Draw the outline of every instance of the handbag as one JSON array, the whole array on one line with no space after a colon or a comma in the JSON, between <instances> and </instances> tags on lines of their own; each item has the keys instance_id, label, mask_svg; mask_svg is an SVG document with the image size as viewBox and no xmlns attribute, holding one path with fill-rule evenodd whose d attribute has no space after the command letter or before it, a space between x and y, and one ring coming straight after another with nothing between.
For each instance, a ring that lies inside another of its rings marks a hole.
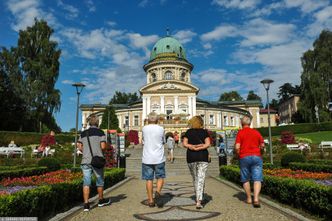
<instances>
[{"instance_id":1,"label":"handbag","mask_svg":"<svg viewBox=\"0 0 332 221\"><path fill-rule=\"evenodd\" d=\"M91 165L96 168L100 169L104 167L106 163L106 161L104 157L98 156L93 156L93 154L91 146L89 137L88 130L87 131L87 139L91 155L92 156Z\"/></svg>"}]
</instances>

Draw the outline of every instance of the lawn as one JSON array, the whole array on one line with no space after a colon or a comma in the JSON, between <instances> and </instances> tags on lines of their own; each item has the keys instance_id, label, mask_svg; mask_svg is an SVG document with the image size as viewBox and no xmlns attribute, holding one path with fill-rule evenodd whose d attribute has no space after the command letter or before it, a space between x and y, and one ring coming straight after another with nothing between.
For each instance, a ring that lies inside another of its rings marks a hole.
<instances>
[{"instance_id":1,"label":"lawn","mask_svg":"<svg viewBox=\"0 0 332 221\"><path fill-rule=\"evenodd\" d=\"M311 139L314 144L318 144L322 141L332 141L332 131L323 131L319 132L307 133L301 134L297 134L294 136L298 137Z\"/></svg>"}]
</instances>

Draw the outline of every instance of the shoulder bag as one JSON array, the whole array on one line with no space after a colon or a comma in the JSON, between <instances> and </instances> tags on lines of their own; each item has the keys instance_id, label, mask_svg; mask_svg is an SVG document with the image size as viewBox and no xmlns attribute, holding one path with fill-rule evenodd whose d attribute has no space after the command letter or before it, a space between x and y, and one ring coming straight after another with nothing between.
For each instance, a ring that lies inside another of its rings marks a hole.
<instances>
[{"instance_id":1,"label":"shoulder bag","mask_svg":"<svg viewBox=\"0 0 332 221\"><path fill-rule=\"evenodd\" d=\"M106 163L106 161L104 157L98 156L93 156L93 154L90 142L88 130L87 131L87 139L91 155L92 156L91 165L96 168L100 169L104 167Z\"/></svg>"}]
</instances>

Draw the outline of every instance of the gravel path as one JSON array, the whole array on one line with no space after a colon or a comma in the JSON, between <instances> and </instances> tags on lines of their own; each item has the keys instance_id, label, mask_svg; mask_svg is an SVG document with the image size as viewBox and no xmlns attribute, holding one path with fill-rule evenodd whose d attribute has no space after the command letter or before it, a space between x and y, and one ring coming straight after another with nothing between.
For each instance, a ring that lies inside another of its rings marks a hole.
<instances>
[{"instance_id":1,"label":"gravel path","mask_svg":"<svg viewBox=\"0 0 332 221\"><path fill-rule=\"evenodd\" d=\"M165 204L163 208L149 208L141 202L146 198L145 191L145 182L137 178L133 179L106 195L106 197L110 197L113 203L109 206L100 208L96 207L92 208L89 213L81 210L66 219L74 221L93 220L101 221L106 220L124 221L131 220L138 220L136 217L147 220L165 220L169 219L176 220L206 220L210 221L217 220L253 220L257 221L262 220L276 220L281 221L291 219L278 211L263 204L261 208L257 209L248 204L244 203L245 194L238 191L212 178L207 178L206 183L206 197L209 201L203 209L199 211L195 209L193 198L193 189L190 176L174 176L166 179L166 184L163 193L163 200Z\"/></svg>"}]
</instances>

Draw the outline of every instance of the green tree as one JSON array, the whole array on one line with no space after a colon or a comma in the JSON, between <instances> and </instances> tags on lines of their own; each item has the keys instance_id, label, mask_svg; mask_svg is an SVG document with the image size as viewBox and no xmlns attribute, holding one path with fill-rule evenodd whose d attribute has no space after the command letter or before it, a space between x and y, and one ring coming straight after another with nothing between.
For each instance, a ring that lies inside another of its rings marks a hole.
<instances>
[{"instance_id":1,"label":"green tree","mask_svg":"<svg viewBox=\"0 0 332 221\"><path fill-rule=\"evenodd\" d=\"M294 86L290 83L286 83L279 87L279 89L278 96L280 100L278 101L282 102L285 101L291 97L292 95L296 94L300 94L300 86L296 85Z\"/></svg>"},{"instance_id":2,"label":"green tree","mask_svg":"<svg viewBox=\"0 0 332 221\"><path fill-rule=\"evenodd\" d=\"M129 104L138 100L140 98L135 91L135 93L129 93L116 91L111 100L110 103L115 104Z\"/></svg>"},{"instance_id":3,"label":"green tree","mask_svg":"<svg viewBox=\"0 0 332 221\"><path fill-rule=\"evenodd\" d=\"M224 92L224 93L220 95L219 101L243 101L243 99L239 94L237 91L231 91L229 92Z\"/></svg>"},{"instance_id":4,"label":"green tree","mask_svg":"<svg viewBox=\"0 0 332 221\"><path fill-rule=\"evenodd\" d=\"M28 27L26 30L20 30L19 35L17 51L20 62L19 66L21 70L22 78L22 84L25 91L23 94L30 120L34 121L35 130L38 130L39 124L41 122L47 125L49 128L54 126L50 116L55 112L59 111L61 106L60 95L60 91L54 87L59 75L59 67L60 65L59 60L61 52L58 48L58 44L50 39L54 31L51 27L49 27L46 21L35 19L35 23L32 27Z\"/></svg>"},{"instance_id":5,"label":"green tree","mask_svg":"<svg viewBox=\"0 0 332 221\"><path fill-rule=\"evenodd\" d=\"M315 41L313 45L313 50L309 50L304 53L301 59L303 71L301 75L301 92L300 96L301 100L300 103L299 110L303 118L308 122L316 122L315 112L315 108L316 104L319 109L320 120L323 121L331 120L331 116L327 108L327 106L329 99L329 80L332 79L332 32L327 30L323 30L320 35Z\"/></svg>"},{"instance_id":6,"label":"green tree","mask_svg":"<svg viewBox=\"0 0 332 221\"><path fill-rule=\"evenodd\" d=\"M113 106L111 106L111 102L110 104L105 110L103 114L102 121L100 128L105 129L107 129L108 127L108 120L109 118L109 129L118 129L119 127L119 122L117 117L115 113L115 110Z\"/></svg>"},{"instance_id":7,"label":"green tree","mask_svg":"<svg viewBox=\"0 0 332 221\"><path fill-rule=\"evenodd\" d=\"M278 111L279 105L279 101L275 99L272 99L270 102L270 108Z\"/></svg>"},{"instance_id":8,"label":"green tree","mask_svg":"<svg viewBox=\"0 0 332 221\"><path fill-rule=\"evenodd\" d=\"M25 111L24 101L20 98L20 91L18 87L11 81L10 77L12 77L18 73L18 61L17 57L13 56L10 50L3 48L0 51L0 101L0 130L12 130L10 131L22 130L24 121ZM19 80L14 78L13 78L13 80Z\"/></svg>"},{"instance_id":9,"label":"green tree","mask_svg":"<svg viewBox=\"0 0 332 221\"><path fill-rule=\"evenodd\" d=\"M261 97L256 94L255 94L253 90L252 90L250 91L249 91L247 96L247 100L257 100L261 101L262 100Z\"/></svg>"}]
</instances>

